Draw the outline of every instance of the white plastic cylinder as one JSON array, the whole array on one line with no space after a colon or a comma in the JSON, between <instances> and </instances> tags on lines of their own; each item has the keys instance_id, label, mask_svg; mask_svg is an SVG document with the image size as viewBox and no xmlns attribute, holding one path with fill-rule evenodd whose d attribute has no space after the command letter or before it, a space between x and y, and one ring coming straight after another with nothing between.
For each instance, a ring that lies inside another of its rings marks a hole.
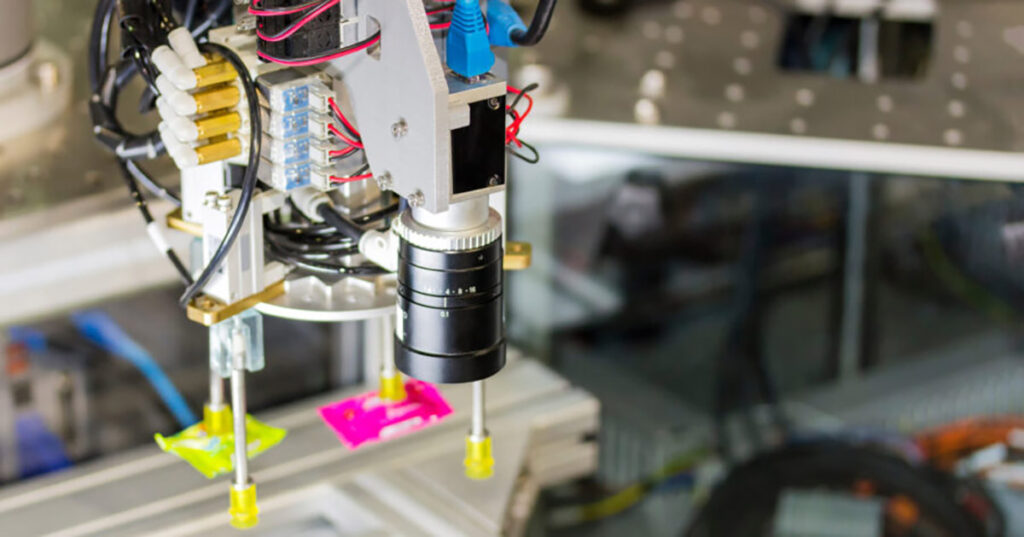
<instances>
[{"instance_id":1,"label":"white plastic cylinder","mask_svg":"<svg viewBox=\"0 0 1024 537\"><path fill-rule=\"evenodd\" d=\"M189 31L183 27L179 27L168 33L168 39L170 46L180 59L184 66L190 69L194 69L205 65L206 61L197 46Z\"/></svg>"},{"instance_id":2,"label":"white plastic cylinder","mask_svg":"<svg viewBox=\"0 0 1024 537\"><path fill-rule=\"evenodd\" d=\"M158 68L162 75L168 77L175 86L183 90L187 90L195 88L197 84L195 73L190 68L186 67L180 57L169 46L163 45L154 49L150 56L152 63Z\"/></svg>"}]
</instances>

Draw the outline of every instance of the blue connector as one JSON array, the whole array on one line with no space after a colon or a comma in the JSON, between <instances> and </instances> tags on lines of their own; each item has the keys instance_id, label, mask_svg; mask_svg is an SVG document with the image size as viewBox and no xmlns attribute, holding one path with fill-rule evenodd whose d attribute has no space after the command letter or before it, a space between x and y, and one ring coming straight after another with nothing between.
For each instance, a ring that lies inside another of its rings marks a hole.
<instances>
[{"instance_id":1,"label":"blue connector","mask_svg":"<svg viewBox=\"0 0 1024 537\"><path fill-rule=\"evenodd\" d=\"M491 50L487 32L480 6L479 0L457 0L453 11L452 20L447 37L447 63L449 68L457 74L467 78L478 76L487 73L495 63L495 56Z\"/></svg>"},{"instance_id":2,"label":"blue connector","mask_svg":"<svg viewBox=\"0 0 1024 537\"><path fill-rule=\"evenodd\" d=\"M515 30L524 35L527 30L526 26L515 9L503 0L488 0L487 17L490 28L489 38L491 45L501 47L519 47L516 43L512 41L511 36Z\"/></svg>"}]
</instances>

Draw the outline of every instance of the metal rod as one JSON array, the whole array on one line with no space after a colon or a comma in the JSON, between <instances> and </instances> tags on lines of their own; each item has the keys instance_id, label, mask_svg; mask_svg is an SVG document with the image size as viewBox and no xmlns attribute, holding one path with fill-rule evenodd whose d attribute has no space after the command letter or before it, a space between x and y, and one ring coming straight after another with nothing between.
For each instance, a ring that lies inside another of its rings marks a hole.
<instances>
[{"instance_id":1,"label":"metal rod","mask_svg":"<svg viewBox=\"0 0 1024 537\"><path fill-rule=\"evenodd\" d=\"M860 23L858 74L859 81L869 84L878 83L880 76L879 47L880 27L880 20L876 17L866 17Z\"/></svg>"},{"instance_id":2,"label":"metal rod","mask_svg":"<svg viewBox=\"0 0 1024 537\"><path fill-rule=\"evenodd\" d=\"M232 398L235 452L235 487L241 489L248 487L249 479L247 461L246 406L245 379L245 358L247 347L244 335L240 329L236 329L233 334L233 359L231 377L231 394Z\"/></svg>"},{"instance_id":3,"label":"metal rod","mask_svg":"<svg viewBox=\"0 0 1024 537\"><path fill-rule=\"evenodd\" d=\"M209 408L214 411L218 411L222 409L224 405L225 398L223 380L216 370L211 368L210 373Z\"/></svg>"},{"instance_id":4,"label":"metal rod","mask_svg":"<svg viewBox=\"0 0 1024 537\"><path fill-rule=\"evenodd\" d=\"M843 305L840 329L839 360L839 376L841 381L849 381L859 376L862 352L861 343L863 327L865 265L867 256L867 230L870 211L870 195L871 179L869 175L862 173L855 173L850 176L849 188L849 204L846 223L847 227L843 291Z\"/></svg>"},{"instance_id":5,"label":"metal rod","mask_svg":"<svg viewBox=\"0 0 1024 537\"><path fill-rule=\"evenodd\" d=\"M481 439L486 436L485 417L485 388L483 379L472 383L473 391L473 407L471 436L475 439Z\"/></svg>"},{"instance_id":6,"label":"metal rod","mask_svg":"<svg viewBox=\"0 0 1024 537\"><path fill-rule=\"evenodd\" d=\"M382 376L389 378L394 377L397 373L397 369L394 358L394 328L393 315L386 315L380 319L380 358Z\"/></svg>"}]
</instances>

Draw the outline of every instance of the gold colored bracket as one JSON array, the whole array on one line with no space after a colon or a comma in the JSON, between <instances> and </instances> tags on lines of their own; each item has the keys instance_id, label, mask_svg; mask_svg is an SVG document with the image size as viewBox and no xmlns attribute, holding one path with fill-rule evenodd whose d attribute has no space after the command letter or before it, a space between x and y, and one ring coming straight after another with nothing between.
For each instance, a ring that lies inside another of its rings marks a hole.
<instances>
[{"instance_id":1,"label":"gold colored bracket","mask_svg":"<svg viewBox=\"0 0 1024 537\"><path fill-rule=\"evenodd\" d=\"M262 291L232 304L226 304L209 296L203 295L195 298L187 307L187 317L191 320L208 327L223 321L251 308L257 304L271 300L285 293L284 279L269 286Z\"/></svg>"},{"instance_id":2,"label":"gold colored bracket","mask_svg":"<svg viewBox=\"0 0 1024 537\"><path fill-rule=\"evenodd\" d=\"M507 271L524 270L531 266L532 258L532 247L530 243L522 242L507 241L503 262L503 269Z\"/></svg>"},{"instance_id":3,"label":"gold colored bracket","mask_svg":"<svg viewBox=\"0 0 1024 537\"><path fill-rule=\"evenodd\" d=\"M168 228L180 231L196 237L202 237L202 228L201 224L191 222L184 220L182 213L182 209L179 207L167 214L166 219L166 224Z\"/></svg>"}]
</instances>

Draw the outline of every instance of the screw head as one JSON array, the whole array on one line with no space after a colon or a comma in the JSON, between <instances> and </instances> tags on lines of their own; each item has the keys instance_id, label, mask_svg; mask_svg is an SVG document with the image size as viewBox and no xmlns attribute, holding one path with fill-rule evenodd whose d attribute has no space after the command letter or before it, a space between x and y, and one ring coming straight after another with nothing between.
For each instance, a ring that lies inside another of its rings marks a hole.
<instances>
[{"instance_id":1,"label":"screw head","mask_svg":"<svg viewBox=\"0 0 1024 537\"><path fill-rule=\"evenodd\" d=\"M233 201L229 195L225 194L220 196L216 200L216 205L218 209L225 211L232 209Z\"/></svg>"},{"instance_id":2,"label":"screw head","mask_svg":"<svg viewBox=\"0 0 1024 537\"><path fill-rule=\"evenodd\" d=\"M488 100L488 106L493 110L498 110L500 107L500 101L497 97L493 97Z\"/></svg>"},{"instance_id":3,"label":"screw head","mask_svg":"<svg viewBox=\"0 0 1024 537\"><path fill-rule=\"evenodd\" d=\"M488 182L489 186L497 186L500 182L500 176L497 174L495 174L490 177Z\"/></svg>"},{"instance_id":4,"label":"screw head","mask_svg":"<svg viewBox=\"0 0 1024 537\"><path fill-rule=\"evenodd\" d=\"M204 195L203 201L203 205L209 207L215 207L218 199L219 195L216 191L207 191Z\"/></svg>"},{"instance_id":5,"label":"screw head","mask_svg":"<svg viewBox=\"0 0 1024 537\"><path fill-rule=\"evenodd\" d=\"M389 172L385 172L375 178L377 182L379 188L383 191L391 190L393 186L393 180Z\"/></svg>"},{"instance_id":6,"label":"screw head","mask_svg":"<svg viewBox=\"0 0 1024 537\"><path fill-rule=\"evenodd\" d=\"M411 207L416 208L423 206L425 202L425 197L421 190L417 190L406 197L408 203Z\"/></svg>"},{"instance_id":7,"label":"screw head","mask_svg":"<svg viewBox=\"0 0 1024 537\"><path fill-rule=\"evenodd\" d=\"M391 130L392 134L395 139L399 139L405 136L408 132L408 125L403 118L399 120L391 126Z\"/></svg>"}]
</instances>

